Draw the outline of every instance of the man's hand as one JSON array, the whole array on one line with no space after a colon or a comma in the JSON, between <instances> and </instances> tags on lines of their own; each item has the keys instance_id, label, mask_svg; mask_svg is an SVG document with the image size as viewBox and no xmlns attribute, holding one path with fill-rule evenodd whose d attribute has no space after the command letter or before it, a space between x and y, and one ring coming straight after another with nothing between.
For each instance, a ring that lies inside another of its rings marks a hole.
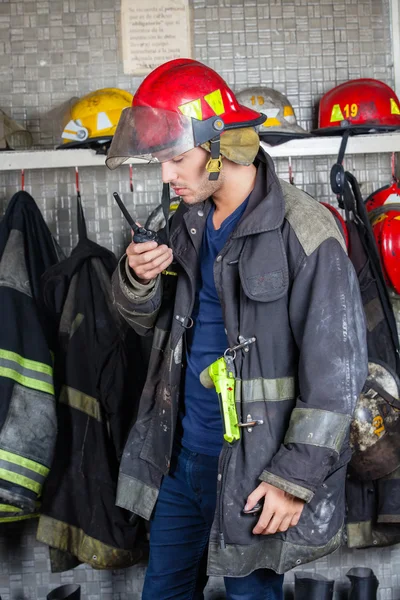
<instances>
[{"instance_id":1,"label":"man's hand","mask_svg":"<svg viewBox=\"0 0 400 600\"><path fill-rule=\"evenodd\" d=\"M135 244L133 236L133 241L126 250L126 254L128 258L128 264L133 271L140 282L145 284L155 277L170 265L173 259L172 249L165 245L158 245L153 241Z\"/></svg>"},{"instance_id":2,"label":"man's hand","mask_svg":"<svg viewBox=\"0 0 400 600\"><path fill-rule=\"evenodd\" d=\"M253 534L260 534L264 535L277 533L286 531L289 527L297 525L301 515L304 505L304 501L266 482L262 482L248 497L244 510L250 510L258 501L264 497L264 504L262 512L257 524L253 530Z\"/></svg>"}]
</instances>

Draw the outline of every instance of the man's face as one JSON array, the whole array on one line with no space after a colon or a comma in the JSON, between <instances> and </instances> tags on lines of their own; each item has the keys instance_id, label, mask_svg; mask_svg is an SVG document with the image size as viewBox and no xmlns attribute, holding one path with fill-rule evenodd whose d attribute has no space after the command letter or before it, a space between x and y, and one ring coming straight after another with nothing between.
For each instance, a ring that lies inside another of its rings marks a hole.
<instances>
[{"instance_id":1,"label":"man's face","mask_svg":"<svg viewBox=\"0 0 400 600\"><path fill-rule=\"evenodd\" d=\"M211 196L220 189L223 183L223 173L222 170L217 181L212 181L208 180L209 174L205 167L210 157L209 153L201 147L197 147L168 161L162 162L162 179L164 183L169 183L176 195L181 197L186 204L192 205L202 202Z\"/></svg>"}]
</instances>

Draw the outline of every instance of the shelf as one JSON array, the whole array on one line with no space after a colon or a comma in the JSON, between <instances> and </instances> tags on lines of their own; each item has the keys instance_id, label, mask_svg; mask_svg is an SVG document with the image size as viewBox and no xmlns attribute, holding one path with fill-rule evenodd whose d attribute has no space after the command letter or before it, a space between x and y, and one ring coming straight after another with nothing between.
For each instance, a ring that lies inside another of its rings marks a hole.
<instances>
[{"instance_id":1,"label":"shelf","mask_svg":"<svg viewBox=\"0 0 400 600\"><path fill-rule=\"evenodd\" d=\"M316 136L311 138L292 140L281 145L271 147L261 141L261 145L271 157L277 158L282 157L290 157L337 156L339 151L341 140L341 136L326 137L320 136ZM365 135L357 135L349 137L346 149L345 155L356 154L368 154L383 153L400 152L400 131L390 133L385 133Z\"/></svg>"},{"instance_id":2,"label":"shelf","mask_svg":"<svg viewBox=\"0 0 400 600\"><path fill-rule=\"evenodd\" d=\"M0 171L4 171L57 168L90 167L100 166L105 167L105 155L96 155L94 151L87 149L71 149L69 150L40 150L4 152L0 152ZM278 146L269 146L261 141L261 145L273 158L296 157L329 156L337 156L340 146L341 136L334 137L315 137L304 139L292 140ZM400 132L368 135L358 135L349 138L345 155L352 154L364 154L400 152ZM131 159L130 163L144 165L148 163L139 159Z\"/></svg>"},{"instance_id":3,"label":"shelf","mask_svg":"<svg viewBox=\"0 0 400 600\"><path fill-rule=\"evenodd\" d=\"M65 149L60 150L40 150L18 151L10 151L0 152L0 171L9 171L25 169L25 170L38 169L81 167L93 167L98 166L105 167L105 155L97 155L94 150L86 149ZM132 163L145 165L149 162L136 159L131 159Z\"/></svg>"}]
</instances>

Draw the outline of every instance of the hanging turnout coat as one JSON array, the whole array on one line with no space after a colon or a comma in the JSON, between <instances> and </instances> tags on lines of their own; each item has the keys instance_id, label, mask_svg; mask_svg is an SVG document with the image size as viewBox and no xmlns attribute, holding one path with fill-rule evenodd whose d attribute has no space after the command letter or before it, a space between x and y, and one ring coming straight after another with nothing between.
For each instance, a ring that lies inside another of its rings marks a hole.
<instances>
[{"instance_id":1,"label":"hanging turnout coat","mask_svg":"<svg viewBox=\"0 0 400 600\"><path fill-rule=\"evenodd\" d=\"M0 224L0 312L2 316L0 331L0 521L16 520L36 512L44 483L52 461L56 435L56 414L53 379L53 362L49 346L49 332L43 314L40 290L40 279L43 272L59 260L58 250L50 232L33 198L27 192L17 192L9 202L6 213Z\"/></svg>"},{"instance_id":2,"label":"hanging turnout coat","mask_svg":"<svg viewBox=\"0 0 400 600\"><path fill-rule=\"evenodd\" d=\"M366 332L359 288L353 267L347 257L343 238L330 212L303 192L277 178L271 159L261 150L256 160L257 178L245 212L214 264L214 279L221 302L229 346L235 346L240 339L256 337L256 342L236 354L236 405L240 421L259 420L263 423L241 431L241 440L231 444L225 442L220 455L217 488L217 507L209 541L208 574L223 576L244 576L259 568L270 568L280 573L330 553L341 544L345 510L344 490L346 467L350 454L348 438L351 416L367 374ZM182 203L173 217L170 239L177 277L159 276L145 287L136 283L123 258L114 276L113 291L118 311L142 335L154 328L153 348L137 420L130 434L121 462L117 503L148 520L152 515L162 479L168 472L179 407L181 384L185 355L182 351L185 328L189 325L195 298L199 253L210 201L189 208ZM263 480L306 501L298 525L272 535L252 535L258 516L242 515L246 498Z\"/></svg>"},{"instance_id":3,"label":"hanging turnout coat","mask_svg":"<svg viewBox=\"0 0 400 600\"><path fill-rule=\"evenodd\" d=\"M378 251L358 182L352 173L346 172L342 201L347 213L347 226L350 242L350 256L358 277L367 325L367 347L370 364L369 379L363 391L362 406L356 409L353 436L355 451L347 474L346 493L348 510L346 531L348 547L362 548L391 545L400 542L400 504L399 421L392 419L397 409L390 406L391 399L380 395L371 385L378 383L383 387L383 391L395 393L392 401L396 404L400 388L399 342L395 314L398 310L398 295L390 293L385 283ZM374 364L383 368L377 376L374 370ZM397 390L391 389L394 382Z\"/></svg>"},{"instance_id":4,"label":"hanging turnout coat","mask_svg":"<svg viewBox=\"0 0 400 600\"><path fill-rule=\"evenodd\" d=\"M55 351L56 388L58 405L58 435L54 461L44 492L37 538L55 549L51 554L53 571L65 570L83 562L95 568L117 569L135 564L143 554L137 538L138 528L129 523L129 513L115 505L119 459L129 427L135 413L145 373L145 364L137 342L141 339L125 325L113 305L111 297L111 275L117 263L115 255L87 238L82 209L78 200L79 242L70 257L44 274L44 298L49 314L58 324L58 344Z\"/></svg>"}]
</instances>

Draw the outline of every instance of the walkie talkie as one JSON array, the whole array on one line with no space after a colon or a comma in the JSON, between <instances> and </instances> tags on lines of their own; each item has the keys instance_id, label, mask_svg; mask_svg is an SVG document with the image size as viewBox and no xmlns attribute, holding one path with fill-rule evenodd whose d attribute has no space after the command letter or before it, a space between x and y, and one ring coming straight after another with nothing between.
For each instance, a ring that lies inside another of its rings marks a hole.
<instances>
[{"instance_id":1,"label":"walkie talkie","mask_svg":"<svg viewBox=\"0 0 400 600\"><path fill-rule=\"evenodd\" d=\"M114 192L113 195L119 207L134 233L133 242L136 243L142 243L152 241L156 241L159 245L160 241L156 232L136 224L129 213L117 192Z\"/></svg>"}]
</instances>

